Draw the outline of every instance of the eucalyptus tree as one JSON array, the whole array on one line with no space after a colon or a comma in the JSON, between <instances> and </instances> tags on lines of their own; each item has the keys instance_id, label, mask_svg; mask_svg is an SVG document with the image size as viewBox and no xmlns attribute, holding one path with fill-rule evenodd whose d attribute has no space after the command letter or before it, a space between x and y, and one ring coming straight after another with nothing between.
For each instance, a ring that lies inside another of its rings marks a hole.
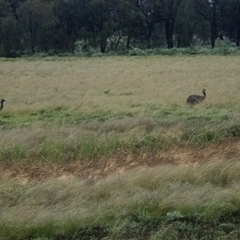
<instances>
[{"instance_id":1,"label":"eucalyptus tree","mask_svg":"<svg viewBox=\"0 0 240 240\"><path fill-rule=\"evenodd\" d=\"M169 48L173 48L173 39L175 23L176 18L179 8L180 4L182 0L136 0L137 4L143 13L145 17L145 23L147 27L145 29L145 35L148 42L149 47L150 45L150 39L155 29L154 28L157 23L161 23L163 22L165 26L165 36L168 49Z\"/></svg>"},{"instance_id":2,"label":"eucalyptus tree","mask_svg":"<svg viewBox=\"0 0 240 240\"><path fill-rule=\"evenodd\" d=\"M15 12L15 8L13 8L11 2L2 0L0 0L0 54L6 57L12 57L17 56L17 51L21 49L20 40L20 33L17 26L17 20Z\"/></svg>"},{"instance_id":3,"label":"eucalyptus tree","mask_svg":"<svg viewBox=\"0 0 240 240\"><path fill-rule=\"evenodd\" d=\"M113 16L114 25L113 34L114 36L118 35L117 41L115 45L115 49L116 49L120 41L123 43L126 48L130 48L131 42L133 39L135 40L140 38L143 28L145 20L143 14L136 4L136 0L116 0L116 8L114 9Z\"/></svg>"},{"instance_id":4,"label":"eucalyptus tree","mask_svg":"<svg viewBox=\"0 0 240 240\"><path fill-rule=\"evenodd\" d=\"M166 37L167 45L168 48L173 48L173 39L175 23L176 18L179 8L180 4L182 0L160 0L160 15L163 20L164 20L165 24Z\"/></svg>"},{"instance_id":5,"label":"eucalyptus tree","mask_svg":"<svg viewBox=\"0 0 240 240\"><path fill-rule=\"evenodd\" d=\"M58 0L54 0L54 6L53 10L56 18L56 25L54 30L55 40L55 47L57 51L62 51L64 52L69 51L73 53L75 48L75 42L81 38L81 30L85 25L87 21L88 1L86 0L64 0L66 1Z\"/></svg>"},{"instance_id":6,"label":"eucalyptus tree","mask_svg":"<svg viewBox=\"0 0 240 240\"><path fill-rule=\"evenodd\" d=\"M193 2L192 0L182 0L181 4L180 4L175 24L175 34L177 42L177 47L189 47L192 43L193 45L194 38L195 33L196 35L196 31L198 28L199 20L197 15L196 14Z\"/></svg>"},{"instance_id":7,"label":"eucalyptus tree","mask_svg":"<svg viewBox=\"0 0 240 240\"><path fill-rule=\"evenodd\" d=\"M30 50L31 53L34 54L36 50L36 48L41 49L41 42L47 41L47 39L44 39L44 34L43 30L45 29L54 27L55 22L53 12L53 6L52 2L41 0L27 0L20 4L17 10L18 22L19 28L21 32L21 36L24 43L25 48Z\"/></svg>"},{"instance_id":8,"label":"eucalyptus tree","mask_svg":"<svg viewBox=\"0 0 240 240\"><path fill-rule=\"evenodd\" d=\"M143 40L146 40L147 44L147 47L150 48L152 47L151 40L151 38L155 30L156 23L160 22L159 21L159 2L154 0L136 0L135 3L135 4L140 11L142 15L142 22L141 35L143 36Z\"/></svg>"},{"instance_id":9,"label":"eucalyptus tree","mask_svg":"<svg viewBox=\"0 0 240 240\"><path fill-rule=\"evenodd\" d=\"M115 1L109 0L90 0L89 3L89 26L91 26L91 31L92 31L95 43L100 45L100 49L101 53L106 51L107 43L107 39L112 35L114 26L114 23L113 16L114 18Z\"/></svg>"},{"instance_id":10,"label":"eucalyptus tree","mask_svg":"<svg viewBox=\"0 0 240 240\"><path fill-rule=\"evenodd\" d=\"M219 20L223 17L225 5L225 1L223 0L197 0L199 1L195 1L194 0L197 11L197 13L209 22L210 26L211 40L211 45L213 49L215 46L215 42L217 38L218 34L218 24Z\"/></svg>"},{"instance_id":11,"label":"eucalyptus tree","mask_svg":"<svg viewBox=\"0 0 240 240\"><path fill-rule=\"evenodd\" d=\"M225 0L226 8L226 14L224 19L225 20L221 22L224 33L225 34L232 40L236 42L236 46L240 46L240 0L230 0L232 1Z\"/></svg>"},{"instance_id":12,"label":"eucalyptus tree","mask_svg":"<svg viewBox=\"0 0 240 240\"><path fill-rule=\"evenodd\" d=\"M234 2L233 0L234 7L235 5L236 13L237 29L236 44L236 46L240 46L240 0L235 0Z\"/></svg>"}]
</instances>

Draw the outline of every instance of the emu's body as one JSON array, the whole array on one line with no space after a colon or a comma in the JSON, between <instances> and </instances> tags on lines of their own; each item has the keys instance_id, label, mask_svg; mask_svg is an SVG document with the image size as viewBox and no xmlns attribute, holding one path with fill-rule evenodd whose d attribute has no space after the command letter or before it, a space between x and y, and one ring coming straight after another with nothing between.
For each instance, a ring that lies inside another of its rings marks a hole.
<instances>
[{"instance_id":1,"label":"emu's body","mask_svg":"<svg viewBox=\"0 0 240 240\"><path fill-rule=\"evenodd\" d=\"M203 92L203 96L199 95L190 95L187 99L186 103L189 104L194 105L199 103L203 101L206 97L206 89L203 89L202 92Z\"/></svg>"},{"instance_id":2,"label":"emu's body","mask_svg":"<svg viewBox=\"0 0 240 240\"><path fill-rule=\"evenodd\" d=\"M6 101L3 99L1 99L0 110L4 109L3 108L3 103Z\"/></svg>"}]
</instances>

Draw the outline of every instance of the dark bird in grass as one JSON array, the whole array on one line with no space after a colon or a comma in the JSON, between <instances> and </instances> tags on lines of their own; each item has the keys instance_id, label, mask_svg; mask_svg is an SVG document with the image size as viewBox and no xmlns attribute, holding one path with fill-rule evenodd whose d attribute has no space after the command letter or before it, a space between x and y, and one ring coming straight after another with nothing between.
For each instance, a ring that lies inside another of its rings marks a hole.
<instances>
[{"instance_id":1,"label":"dark bird in grass","mask_svg":"<svg viewBox=\"0 0 240 240\"><path fill-rule=\"evenodd\" d=\"M0 110L4 109L3 108L3 104L5 101L6 100L2 99L1 100Z\"/></svg>"},{"instance_id":2,"label":"dark bird in grass","mask_svg":"<svg viewBox=\"0 0 240 240\"><path fill-rule=\"evenodd\" d=\"M192 95L188 96L187 100L186 101L187 104L194 105L199 103L203 101L206 97L206 89L203 89L202 92L203 92L203 96L199 95Z\"/></svg>"}]
</instances>

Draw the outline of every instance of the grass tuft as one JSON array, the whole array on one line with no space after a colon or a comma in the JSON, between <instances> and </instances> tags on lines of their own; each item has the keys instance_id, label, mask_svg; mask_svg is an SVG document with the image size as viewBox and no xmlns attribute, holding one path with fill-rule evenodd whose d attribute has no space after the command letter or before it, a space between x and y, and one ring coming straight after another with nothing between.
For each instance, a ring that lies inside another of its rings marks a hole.
<instances>
[{"instance_id":1,"label":"grass tuft","mask_svg":"<svg viewBox=\"0 0 240 240\"><path fill-rule=\"evenodd\" d=\"M70 236L93 238L98 235L104 237L126 238L127 235L141 239L149 239L167 234L168 230L172 229L174 234L185 238L193 236L197 238L214 230L215 234L222 232L225 237L237 230L240 208L240 199L238 182L240 181L240 166L238 160L226 162L213 162L197 166L193 165L183 166L163 166L152 168L146 168L136 169L119 176L114 174L93 184L87 181L74 178L66 180L53 179L41 183L35 182L29 182L23 186L17 181L1 185L1 202L6 205L2 210L0 221L1 234L7 239L48 238L60 237L64 239ZM15 197L9 198L9 194ZM200 226L204 226L204 231Z\"/></svg>"}]
</instances>

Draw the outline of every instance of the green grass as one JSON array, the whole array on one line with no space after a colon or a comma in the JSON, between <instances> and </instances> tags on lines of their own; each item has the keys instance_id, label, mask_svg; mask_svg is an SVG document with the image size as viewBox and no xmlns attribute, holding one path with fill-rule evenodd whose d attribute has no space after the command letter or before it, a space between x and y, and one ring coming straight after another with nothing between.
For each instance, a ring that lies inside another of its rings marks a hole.
<instances>
[{"instance_id":1,"label":"green grass","mask_svg":"<svg viewBox=\"0 0 240 240\"><path fill-rule=\"evenodd\" d=\"M98 159L103 156L110 156L119 153L130 154L136 152L146 153L150 151L155 152L163 150L165 151L177 146L182 146L203 147L209 144L220 144L226 141L234 141L239 139L240 135L240 130L238 109L230 106L218 106L212 107L198 106L195 108L189 108L185 106L174 105L158 107L152 104L144 113L131 112L119 112L115 113L108 111L104 112L100 111L87 114L70 111L65 109L43 110L33 113L22 113L7 115L3 114L1 122L2 135L5 140L0 143L1 147L0 152L0 162L5 163L21 163L25 164L37 161L40 162L59 163L70 162L78 160L89 160Z\"/></svg>"},{"instance_id":2,"label":"green grass","mask_svg":"<svg viewBox=\"0 0 240 240\"><path fill-rule=\"evenodd\" d=\"M88 114L79 114L74 112L70 112L66 110L56 109L50 109L46 110L42 109L36 112L25 113L11 114L12 115L6 114L2 115L1 125L2 129L10 129L18 127L27 127L37 122L44 121L49 124L74 125L80 124L84 122L94 121L103 122L109 119L114 118L121 118L128 113L117 113L117 116L110 112L103 112L101 111Z\"/></svg>"}]
</instances>

